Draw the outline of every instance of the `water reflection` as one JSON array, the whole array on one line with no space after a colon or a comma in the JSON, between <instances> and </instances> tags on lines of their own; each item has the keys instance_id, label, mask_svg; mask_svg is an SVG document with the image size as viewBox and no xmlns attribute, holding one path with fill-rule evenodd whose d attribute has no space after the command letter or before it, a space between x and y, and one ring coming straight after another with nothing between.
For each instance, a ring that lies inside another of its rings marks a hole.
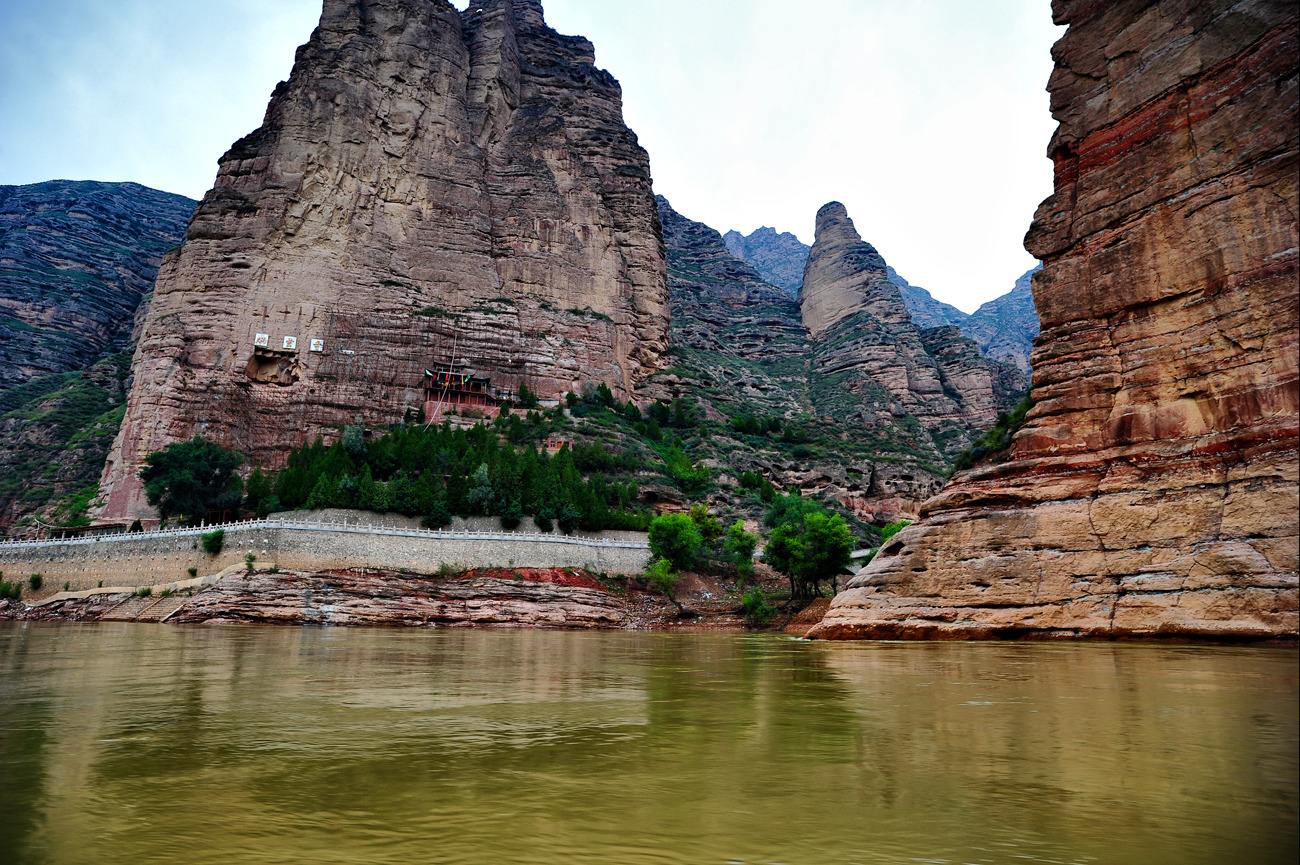
<instances>
[{"instance_id":1,"label":"water reflection","mask_svg":"<svg viewBox=\"0 0 1300 865\"><path fill-rule=\"evenodd\" d=\"M823 863L930 862L1292 862L1297 842L1297 655L1287 650L1086 645L811 645L765 635L688 635L0 624L0 862L119 863L153 861Z\"/></svg>"}]
</instances>

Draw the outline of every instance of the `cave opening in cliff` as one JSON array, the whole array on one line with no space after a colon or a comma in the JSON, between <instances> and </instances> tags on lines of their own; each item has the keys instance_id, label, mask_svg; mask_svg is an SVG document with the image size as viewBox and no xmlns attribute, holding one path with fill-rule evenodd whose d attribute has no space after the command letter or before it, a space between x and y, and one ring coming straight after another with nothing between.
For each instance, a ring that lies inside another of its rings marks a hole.
<instances>
[{"instance_id":1,"label":"cave opening in cliff","mask_svg":"<svg viewBox=\"0 0 1300 865\"><path fill-rule=\"evenodd\" d=\"M294 351L283 349L276 349L257 346L246 367L246 374L253 382L274 384L280 386L290 386L299 380L298 360Z\"/></svg>"}]
</instances>

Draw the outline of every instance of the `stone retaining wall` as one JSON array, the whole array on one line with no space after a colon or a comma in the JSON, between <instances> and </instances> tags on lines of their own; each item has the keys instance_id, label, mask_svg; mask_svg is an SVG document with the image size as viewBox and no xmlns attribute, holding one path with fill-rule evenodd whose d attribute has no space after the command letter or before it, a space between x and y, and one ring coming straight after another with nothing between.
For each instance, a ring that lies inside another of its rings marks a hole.
<instances>
[{"instance_id":1,"label":"stone retaining wall","mask_svg":"<svg viewBox=\"0 0 1300 865\"><path fill-rule=\"evenodd\" d=\"M354 525L393 528L422 529L420 518L396 513L378 513L364 510L331 508L327 509L282 511L269 514L267 520L297 523ZM532 517L524 516L515 530L507 530L502 527L498 517L468 517L454 516L444 530L454 532L474 532L495 534L508 533L543 534L564 535L556 526L550 533L542 533ZM609 529L593 532L577 529L571 533L571 537L595 538L609 540L645 541L647 533Z\"/></svg>"},{"instance_id":2,"label":"stone retaining wall","mask_svg":"<svg viewBox=\"0 0 1300 865\"><path fill-rule=\"evenodd\" d=\"M286 569L313 570L369 568L432 574L445 564L459 569L489 567L577 567L600 573L636 574L644 570L650 556L645 540L613 540L519 533L447 532L368 526L318 525L271 520L227 525L222 552L214 556L202 552L199 536L212 527L49 541L0 543L0 568L6 579L26 581L30 574L41 573L44 585L42 592L24 597L29 600L61 590L66 581L71 591L106 586L134 586L155 585L188 578L192 566L200 577L243 562L247 553L254 553L260 566L274 564Z\"/></svg>"}]
</instances>

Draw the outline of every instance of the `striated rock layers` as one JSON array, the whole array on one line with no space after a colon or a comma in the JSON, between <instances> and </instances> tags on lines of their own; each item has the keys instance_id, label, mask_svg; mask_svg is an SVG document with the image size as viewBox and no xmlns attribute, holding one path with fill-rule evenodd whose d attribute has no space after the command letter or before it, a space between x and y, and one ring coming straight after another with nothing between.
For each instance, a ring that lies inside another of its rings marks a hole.
<instances>
[{"instance_id":1,"label":"striated rock layers","mask_svg":"<svg viewBox=\"0 0 1300 865\"><path fill-rule=\"evenodd\" d=\"M1297 295L1297 63L1300 35L1295 4L1276 2L1058 2L1055 19L1070 26L1053 51L1057 66L1049 86L1058 129L1051 143L1056 191L1037 212L1025 245L1045 263L1033 286L1043 329L1034 354L1034 408L1002 461L965 471L925 507L923 521L897 535L835 601L813 636L958 638L1014 635L1296 637L1298 628L1297 537L1298 300Z\"/></svg>"},{"instance_id":2,"label":"striated rock layers","mask_svg":"<svg viewBox=\"0 0 1300 865\"><path fill-rule=\"evenodd\" d=\"M220 161L216 183L199 206L181 250L165 260L138 350L127 414L104 473L104 518L146 512L136 474L145 453L198 431L241 450L257 464L275 465L292 445L359 416L380 424L422 411L427 368L488 375L492 388L515 389L524 384L546 398L589 381L603 381L625 396L660 363L668 328L664 262L646 154L623 121L619 83L595 66L592 43L549 30L536 0L484 0L459 13L447 0L326 0L319 26L298 53L290 79L275 88L262 126L233 145Z\"/></svg>"},{"instance_id":3,"label":"striated rock layers","mask_svg":"<svg viewBox=\"0 0 1300 865\"><path fill-rule=\"evenodd\" d=\"M955 325L975 342L984 355L1005 364L1010 390L1025 390L1029 381L1029 361L1033 340L1039 329L1029 278L1037 267L1020 277L1010 292L984 304L972 315L935 298L924 288L912 284L890 266L885 266L885 277L895 284L914 323L921 328ZM763 227L746 236L732 230L723 237L728 250L736 257L752 265L762 279L786 290L797 300L810 249L793 234Z\"/></svg>"},{"instance_id":4,"label":"striated rock layers","mask_svg":"<svg viewBox=\"0 0 1300 865\"><path fill-rule=\"evenodd\" d=\"M886 275L899 289L904 302L914 322L921 327L937 327L951 324L961 326L969 316L962 310L934 298L927 289L911 284L891 267L886 266Z\"/></svg>"},{"instance_id":5,"label":"striated rock layers","mask_svg":"<svg viewBox=\"0 0 1300 865\"><path fill-rule=\"evenodd\" d=\"M921 329L913 319L886 264L875 248L861 239L842 204L831 201L817 213L815 242L808 259L800 295L802 319L812 338L815 367L821 376L830 378L874 408L877 416L866 421L888 422L888 415L902 412L920 421L916 437L932 436L941 452L950 453L968 444L970 430L990 426L1011 395L1005 392L999 367L981 356L976 345L953 324Z\"/></svg>"},{"instance_id":6,"label":"striated rock layers","mask_svg":"<svg viewBox=\"0 0 1300 865\"><path fill-rule=\"evenodd\" d=\"M914 515L922 502L940 488L950 456L941 445L957 446L970 438L964 427L954 424L958 437L948 440L933 438L893 395L877 387L863 387L860 378L840 372L826 373L815 364L816 347L802 321L799 304L781 289L762 280L755 268L731 255L718 231L680 215L662 197L658 199L668 262L668 281L672 309L671 368L651 378L651 386L662 399L685 394L703 406L707 417L727 421L693 444L708 465L733 472L757 472L780 487L825 500L832 499L857 518L866 521ZM973 345L950 327L921 334L925 347L954 371L962 362L981 364ZM781 428L764 432L745 422L777 420ZM717 504L738 508L746 505L743 499ZM897 314L908 317L899 301Z\"/></svg>"},{"instance_id":7,"label":"striated rock layers","mask_svg":"<svg viewBox=\"0 0 1300 865\"><path fill-rule=\"evenodd\" d=\"M131 336L137 309L151 288L163 254L180 243L195 203L187 198L131 183L56 180L21 186L0 186L0 364L5 370L0 390L11 388L37 377L82 369L95 362L105 351L124 350Z\"/></svg>"},{"instance_id":8,"label":"striated rock layers","mask_svg":"<svg viewBox=\"0 0 1300 865\"><path fill-rule=\"evenodd\" d=\"M723 352L750 359L805 358L808 349L807 336L800 319L798 305L787 293L762 279L754 267L730 254L716 230L678 214L663 196L656 196L667 254L673 346Z\"/></svg>"}]
</instances>

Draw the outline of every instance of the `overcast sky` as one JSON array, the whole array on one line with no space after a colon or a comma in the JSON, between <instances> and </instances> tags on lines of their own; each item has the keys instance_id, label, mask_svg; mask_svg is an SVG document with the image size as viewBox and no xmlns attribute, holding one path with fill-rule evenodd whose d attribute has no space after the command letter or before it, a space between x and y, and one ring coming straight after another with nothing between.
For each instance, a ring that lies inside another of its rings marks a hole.
<instances>
[{"instance_id":1,"label":"overcast sky","mask_svg":"<svg viewBox=\"0 0 1300 865\"><path fill-rule=\"evenodd\" d=\"M860 231L902 275L965 310L1003 293L1033 262L1021 245L1033 211L1051 189L1051 166L1044 153L1053 128L1044 87L1051 69L1049 49L1061 29L1052 25L1047 0L711 0L544 0L549 23L561 32L583 34L596 44L597 62L622 81L627 120L649 152L657 190L685 215L724 231L770 225L812 243L814 212L829 199L844 202ZM320 0L3 0L0 5L0 183L25 183L54 178L129 180L198 198L211 186L218 157L234 140L259 125L272 86L289 74L295 47L307 38L319 15Z\"/></svg>"}]
</instances>

